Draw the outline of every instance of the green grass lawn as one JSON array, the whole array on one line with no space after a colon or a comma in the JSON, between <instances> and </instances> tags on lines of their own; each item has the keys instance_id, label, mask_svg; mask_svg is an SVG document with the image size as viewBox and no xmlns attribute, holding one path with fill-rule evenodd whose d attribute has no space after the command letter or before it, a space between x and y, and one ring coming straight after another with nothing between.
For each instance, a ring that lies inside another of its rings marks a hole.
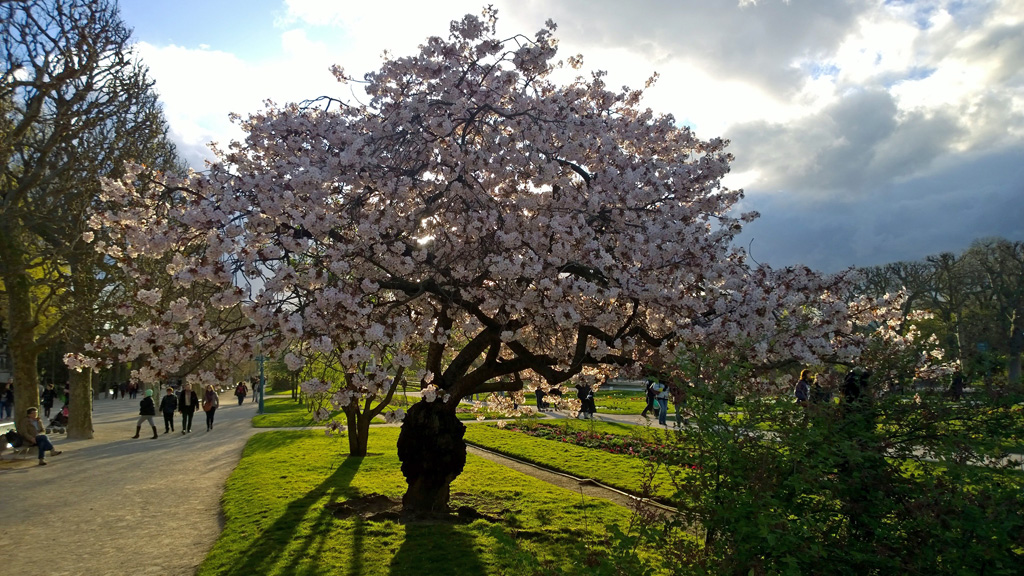
<instances>
[{"instance_id":1,"label":"green grass lawn","mask_svg":"<svg viewBox=\"0 0 1024 576\"><path fill-rule=\"evenodd\" d=\"M308 410L306 404L300 404L291 398L273 397L264 399L264 414L253 416L253 426L259 428L298 427L316 426L313 416Z\"/></svg>"},{"instance_id":2,"label":"green grass lawn","mask_svg":"<svg viewBox=\"0 0 1024 576\"><path fill-rule=\"evenodd\" d=\"M253 416L253 426L257 428L278 428L318 426L308 409L307 404L302 404L290 398L274 397L264 399L264 414ZM456 415L461 421L476 420L480 415L485 419L500 419L513 418L517 419L534 418L535 414L529 414L511 417L505 415L501 413L485 409L475 411L468 402L460 406ZM397 395L392 398L391 405L384 411L389 411L400 408L406 411L413 402L419 401L418 397L409 397L401 395ZM373 423L377 424L384 423L383 418L377 417ZM338 417L342 411L334 411L333 416Z\"/></svg>"},{"instance_id":3,"label":"green grass lawn","mask_svg":"<svg viewBox=\"0 0 1024 576\"><path fill-rule=\"evenodd\" d=\"M613 454L603 451L536 437L513 431L504 430L488 425L468 426L465 437L469 443L522 460L579 477L589 478L629 493L640 495L645 463L637 457L621 454ZM668 502L675 491L666 468L657 469L651 491L654 498ZM594 429L603 432L623 434L639 433L655 440L662 433L654 430L609 423L593 423Z\"/></svg>"},{"instance_id":4,"label":"green grass lawn","mask_svg":"<svg viewBox=\"0 0 1024 576\"><path fill-rule=\"evenodd\" d=\"M646 402L645 395L643 390L600 390L594 394L597 413L602 414L628 415L633 414L640 414L646 406ZM670 413L673 409L670 404Z\"/></svg>"},{"instance_id":5,"label":"green grass lawn","mask_svg":"<svg viewBox=\"0 0 1024 576\"><path fill-rule=\"evenodd\" d=\"M361 458L345 457L346 442L311 431L268 432L256 435L248 443L239 464L227 481L223 502L225 525L220 537L198 570L199 575L358 575L615 574L603 558L616 550L610 548L605 526L627 526L629 511L608 502L581 496L470 455L465 470L452 484L452 506L469 506L500 521L475 520L470 524L373 522L356 518L340 519L333 515L330 505L375 492L399 499L406 488L395 450L398 428L377 428L370 434L370 452L378 455ZM627 567L627 573L642 573L640 567Z\"/></svg>"}]
</instances>

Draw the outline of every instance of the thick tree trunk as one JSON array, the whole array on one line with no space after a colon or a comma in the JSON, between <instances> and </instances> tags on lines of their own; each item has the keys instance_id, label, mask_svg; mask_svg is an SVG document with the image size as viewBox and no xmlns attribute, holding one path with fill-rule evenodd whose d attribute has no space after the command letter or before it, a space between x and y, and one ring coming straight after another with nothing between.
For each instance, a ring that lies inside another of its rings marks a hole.
<instances>
[{"instance_id":1,"label":"thick tree trunk","mask_svg":"<svg viewBox=\"0 0 1024 576\"><path fill-rule=\"evenodd\" d=\"M407 492L403 497L404 511L425 513L444 512L448 510L451 483L462 471L466 463L465 425L456 418L454 408L439 402L420 401L409 408L402 425L397 447L402 471L408 484Z\"/></svg>"},{"instance_id":2,"label":"thick tree trunk","mask_svg":"<svg viewBox=\"0 0 1024 576\"><path fill-rule=\"evenodd\" d=\"M347 429L349 444L350 456L362 457L367 455L368 437L370 422L372 418L358 410L353 404L345 408Z\"/></svg>"},{"instance_id":3,"label":"thick tree trunk","mask_svg":"<svg viewBox=\"0 0 1024 576\"><path fill-rule=\"evenodd\" d=\"M93 403L92 374L91 370L84 370L80 372L72 370L69 377L70 389L69 419L67 431L67 439L93 439L92 409Z\"/></svg>"},{"instance_id":4,"label":"thick tree trunk","mask_svg":"<svg viewBox=\"0 0 1024 576\"><path fill-rule=\"evenodd\" d=\"M8 302L7 320L8 330L8 348L13 368L14 392L15 405L12 414L16 422L21 422L29 407L38 407L40 403L39 398L37 364L39 349L35 340L35 327L33 301L31 295L30 280L24 269L14 269L20 262L21 253L6 243L5 234L0 232L0 259L8 269L3 275L4 286Z\"/></svg>"},{"instance_id":5,"label":"thick tree trunk","mask_svg":"<svg viewBox=\"0 0 1024 576\"><path fill-rule=\"evenodd\" d=\"M26 345L11 338L9 342L9 350L13 367L14 390L15 402L12 414L16 423L20 423L26 415L28 407L40 407L37 372L36 367L38 355L33 345Z\"/></svg>"}]
</instances>

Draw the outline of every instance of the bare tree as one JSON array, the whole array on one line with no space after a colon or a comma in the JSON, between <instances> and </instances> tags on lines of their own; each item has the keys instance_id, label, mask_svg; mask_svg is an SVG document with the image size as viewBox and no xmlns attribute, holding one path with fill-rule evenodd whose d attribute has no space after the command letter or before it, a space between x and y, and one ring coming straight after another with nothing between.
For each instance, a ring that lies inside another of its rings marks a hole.
<instances>
[{"instance_id":1,"label":"bare tree","mask_svg":"<svg viewBox=\"0 0 1024 576\"><path fill-rule=\"evenodd\" d=\"M15 407L19 415L38 402L36 358L51 342L66 340L71 351L81 350L93 337L102 320L100 316L112 277L102 270L103 260L82 238L103 234L89 227L89 217L99 201L101 177L118 177L126 160L135 160L155 169L177 166L177 160L147 70L133 57L129 42L131 33L120 18L115 0L25 0L0 3L3 32L0 41L0 171L0 274L7 297L7 315L15 383ZM91 437L91 372L72 373L69 436Z\"/></svg>"}]
</instances>

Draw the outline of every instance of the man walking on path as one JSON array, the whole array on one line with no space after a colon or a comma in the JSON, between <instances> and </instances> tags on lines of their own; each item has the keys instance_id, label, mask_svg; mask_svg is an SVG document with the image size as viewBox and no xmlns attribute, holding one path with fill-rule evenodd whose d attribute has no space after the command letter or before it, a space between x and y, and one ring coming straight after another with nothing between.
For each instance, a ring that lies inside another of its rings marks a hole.
<instances>
[{"instance_id":1,"label":"man walking on path","mask_svg":"<svg viewBox=\"0 0 1024 576\"><path fill-rule=\"evenodd\" d=\"M168 387L165 396L161 401L160 408L162 415L163 413L165 428L165 434L171 431L174 431L174 415L177 409L177 398L172 387Z\"/></svg>"},{"instance_id":2,"label":"man walking on path","mask_svg":"<svg viewBox=\"0 0 1024 576\"><path fill-rule=\"evenodd\" d=\"M182 421L181 432L183 435L191 432L192 423L195 411L198 409L199 403L198 395L193 391L190 383L185 383L182 389L178 396L178 410L182 415Z\"/></svg>"}]
</instances>

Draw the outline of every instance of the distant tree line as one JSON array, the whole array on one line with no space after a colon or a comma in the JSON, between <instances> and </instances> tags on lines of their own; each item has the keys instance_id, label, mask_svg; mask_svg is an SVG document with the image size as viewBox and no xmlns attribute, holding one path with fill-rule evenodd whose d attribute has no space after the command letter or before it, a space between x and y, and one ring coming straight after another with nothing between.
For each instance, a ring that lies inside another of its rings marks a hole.
<instances>
[{"instance_id":1,"label":"distant tree line","mask_svg":"<svg viewBox=\"0 0 1024 576\"><path fill-rule=\"evenodd\" d=\"M966 377L970 380L984 379L987 383L1019 386L1021 382L1021 357L1024 350L1024 242L995 238L978 239L960 254L945 252L917 261L896 262L865 269L860 291L869 296L878 296L901 290L907 291L903 314L924 310L933 313L933 318L919 325L925 334L936 334L948 357L960 360Z\"/></svg>"}]
</instances>

